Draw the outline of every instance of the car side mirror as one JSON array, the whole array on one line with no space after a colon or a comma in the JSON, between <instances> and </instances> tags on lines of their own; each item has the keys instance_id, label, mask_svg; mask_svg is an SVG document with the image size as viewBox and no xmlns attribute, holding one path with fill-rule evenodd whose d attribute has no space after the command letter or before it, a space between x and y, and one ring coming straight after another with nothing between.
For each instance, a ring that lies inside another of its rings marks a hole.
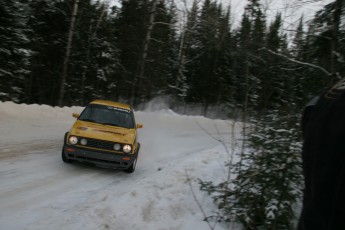
<instances>
[{"instance_id":1,"label":"car side mirror","mask_svg":"<svg viewBox=\"0 0 345 230\"><path fill-rule=\"evenodd\" d=\"M139 124L139 123L135 126L138 128L143 128L143 124Z\"/></svg>"},{"instance_id":2,"label":"car side mirror","mask_svg":"<svg viewBox=\"0 0 345 230\"><path fill-rule=\"evenodd\" d=\"M81 115L78 113L74 113L71 115L75 118L77 118Z\"/></svg>"}]
</instances>

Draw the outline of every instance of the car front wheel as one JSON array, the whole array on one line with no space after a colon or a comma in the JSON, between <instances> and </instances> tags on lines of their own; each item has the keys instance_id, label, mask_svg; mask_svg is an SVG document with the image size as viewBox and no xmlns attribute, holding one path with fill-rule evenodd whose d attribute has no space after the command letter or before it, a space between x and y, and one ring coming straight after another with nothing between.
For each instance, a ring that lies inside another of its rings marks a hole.
<instances>
[{"instance_id":1,"label":"car front wheel","mask_svg":"<svg viewBox=\"0 0 345 230\"><path fill-rule=\"evenodd\" d=\"M74 161L72 160L67 158L62 148L62 158L63 162L67 163L71 163Z\"/></svg>"},{"instance_id":2,"label":"car front wheel","mask_svg":"<svg viewBox=\"0 0 345 230\"><path fill-rule=\"evenodd\" d=\"M63 162L67 163L71 163L74 161L72 160L67 158L64 152L64 146L62 149L62 158ZM64 143L66 143L66 139L68 134L68 132L66 132L64 138Z\"/></svg>"},{"instance_id":3,"label":"car front wheel","mask_svg":"<svg viewBox=\"0 0 345 230\"><path fill-rule=\"evenodd\" d=\"M128 173L133 173L135 170L138 156L137 158L136 156L136 158L133 162L131 166L127 169L124 171Z\"/></svg>"}]
</instances>

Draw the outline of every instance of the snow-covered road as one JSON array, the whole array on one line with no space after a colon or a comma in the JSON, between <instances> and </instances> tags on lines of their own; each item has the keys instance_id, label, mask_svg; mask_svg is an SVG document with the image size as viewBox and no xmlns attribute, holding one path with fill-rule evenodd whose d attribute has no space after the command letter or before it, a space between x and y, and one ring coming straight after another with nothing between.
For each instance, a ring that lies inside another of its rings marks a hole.
<instances>
[{"instance_id":1,"label":"snow-covered road","mask_svg":"<svg viewBox=\"0 0 345 230\"><path fill-rule=\"evenodd\" d=\"M99 168L92 165L78 163L66 164L61 161L61 151L63 135L73 123L72 112L80 112L81 108L77 107L54 108L47 106L15 104L11 102L0 103L0 229L49 229L53 230L70 229L76 230L117 229L209 229L193 197L187 175L191 178L193 190L207 213L211 215L215 208L207 194L200 191L194 179L219 180L226 175L224 164L228 156L221 144L209 136L203 129L228 141L231 137L229 122L204 118L178 115L170 111L136 112L136 121L144 124L144 128L139 131L139 137L142 145L136 170L132 175L121 171ZM225 229L224 225L218 224L216 229Z\"/></svg>"}]
</instances>

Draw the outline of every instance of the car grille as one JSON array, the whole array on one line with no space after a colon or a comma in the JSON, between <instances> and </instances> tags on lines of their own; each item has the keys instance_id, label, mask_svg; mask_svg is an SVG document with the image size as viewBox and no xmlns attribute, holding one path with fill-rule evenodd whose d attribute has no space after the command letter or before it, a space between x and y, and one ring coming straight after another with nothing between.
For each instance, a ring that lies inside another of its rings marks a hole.
<instances>
[{"instance_id":1,"label":"car grille","mask_svg":"<svg viewBox=\"0 0 345 230\"><path fill-rule=\"evenodd\" d=\"M116 142L113 142L101 140L96 139L88 138L79 137L79 139L78 146L83 147L88 147L100 149L107 150L116 151L113 148L114 144L116 144ZM87 144L85 145L81 145L80 141L81 139L85 139L87 140Z\"/></svg>"}]
</instances>

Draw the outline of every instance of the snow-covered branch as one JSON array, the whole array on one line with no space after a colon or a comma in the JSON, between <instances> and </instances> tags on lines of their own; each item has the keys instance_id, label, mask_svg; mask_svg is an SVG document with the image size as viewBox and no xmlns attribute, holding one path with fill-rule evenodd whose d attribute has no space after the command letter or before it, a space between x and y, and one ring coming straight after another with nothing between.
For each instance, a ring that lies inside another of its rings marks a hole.
<instances>
[{"instance_id":1,"label":"snow-covered branch","mask_svg":"<svg viewBox=\"0 0 345 230\"><path fill-rule=\"evenodd\" d=\"M283 58L292 62L303 65L318 69L325 73L325 74L329 76L332 74L324 68L322 67L311 63L299 61L295 59L289 57L280 53L278 53L266 48L267 47L264 47L259 50L265 50L269 52L270 53Z\"/></svg>"}]
</instances>

